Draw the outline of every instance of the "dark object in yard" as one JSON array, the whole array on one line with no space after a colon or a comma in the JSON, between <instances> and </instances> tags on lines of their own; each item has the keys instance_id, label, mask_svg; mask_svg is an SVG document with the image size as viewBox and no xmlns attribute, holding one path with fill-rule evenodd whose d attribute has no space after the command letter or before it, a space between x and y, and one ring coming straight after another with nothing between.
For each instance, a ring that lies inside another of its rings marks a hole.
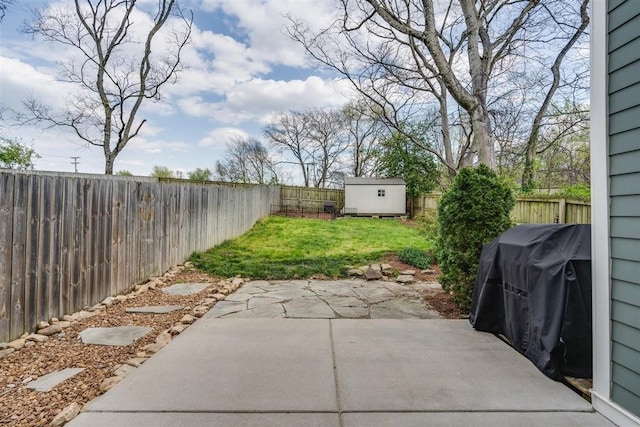
<instances>
[{"instance_id":1,"label":"dark object in yard","mask_svg":"<svg viewBox=\"0 0 640 427\"><path fill-rule=\"evenodd\" d=\"M327 213L334 214L335 208L335 203L330 201L326 201L324 204L324 213Z\"/></svg>"},{"instance_id":2,"label":"dark object in yard","mask_svg":"<svg viewBox=\"0 0 640 427\"><path fill-rule=\"evenodd\" d=\"M504 335L516 349L528 358L546 375L560 381L564 375L581 378L590 378L592 373L591 258L590 225L579 224L563 225L548 225L526 224L511 228L483 247L472 299L470 321L475 329Z\"/></svg>"}]
</instances>

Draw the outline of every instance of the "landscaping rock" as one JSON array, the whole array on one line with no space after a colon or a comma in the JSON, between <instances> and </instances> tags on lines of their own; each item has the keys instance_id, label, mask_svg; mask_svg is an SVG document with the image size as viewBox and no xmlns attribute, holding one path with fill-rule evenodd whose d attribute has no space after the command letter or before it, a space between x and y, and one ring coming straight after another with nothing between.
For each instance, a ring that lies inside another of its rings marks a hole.
<instances>
[{"instance_id":1,"label":"landscaping rock","mask_svg":"<svg viewBox=\"0 0 640 427\"><path fill-rule=\"evenodd\" d=\"M362 270L358 269L349 269L348 271L348 275L351 276L355 276L360 277L364 276L364 272Z\"/></svg>"},{"instance_id":2,"label":"landscaping rock","mask_svg":"<svg viewBox=\"0 0 640 427\"><path fill-rule=\"evenodd\" d=\"M110 377L104 380L100 385L99 390L104 393L112 388L121 381L122 381L123 377L117 376L113 376L115 377Z\"/></svg>"},{"instance_id":3,"label":"landscaping rock","mask_svg":"<svg viewBox=\"0 0 640 427\"><path fill-rule=\"evenodd\" d=\"M410 275L401 275L397 277L396 280L399 283L410 283L414 281L414 276Z\"/></svg>"},{"instance_id":4,"label":"landscaping rock","mask_svg":"<svg viewBox=\"0 0 640 427\"><path fill-rule=\"evenodd\" d=\"M5 348L7 349L0 350L0 359L4 358L16 351L14 348Z\"/></svg>"},{"instance_id":5,"label":"landscaping rock","mask_svg":"<svg viewBox=\"0 0 640 427\"><path fill-rule=\"evenodd\" d=\"M137 358L133 358L129 359L125 362L126 364L136 368L140 366L149 359L145 357L135 357Z\"/></svg>"},{"instance_id":6,"label":"landscaping rock","mask_svg":"<svg viewBox=\"0 0 640 427\"><path fill-rule=\"evenodd\" d=\"M192 324L196 319L195 317L189 314L188 314L186 315L185 315L181 318L180 323L185 324Z\"/></svg>"},{"instance_id":7,"label":"landscaping rock","mask_svg":"<svg viewBox=\"0 0 640 427\"><path fill-rule=\"evenodd\" d=\"M36 343L41 343L47 340L49 337L44 335L38 334L29 334L26 338L27 341L38 342Z\"/></svg>"},{"instance_id":8,"label":"landscaping rock","mask_svg":"<svg viewBox=\"0 0 640 427\"><path fill-rule=\"evenodd\" d=\"M120 377L124 378L136 369L137 368L133 366L128 364L124 364L120 366L112 373L116 376Z\"/></svg>"},{"instance_id":9,"label":"landscaping rock","mask_svg":"<svg viewBox=\"0 0 640 427\"><path fill-rule=\"evenodd\" d=\"M77 313L76 321L77 320L82 320L90 318L96 315L96 312L85 311L81 311ZM117 299L121 299L119 297L118 295ZM126 296L125 299L126 301Z\"/></svg>"},{"instance_id":10,"label":"landscaping rock","mask_svg":"<svg viewBox=\"0 0 640 427\"><path fill-rule=\"evenodd\" d=\"M50 336L58 333L62 331L63 328L59 325L55 324L38 330L38 334L46 336Z\"/></svg>"},{"instance_id":11,"label":"landscaping rock","mask_svg":"<svg viewBox=\"0 0 640 427\"><path fill-rule=\"evenodd\" d=\"M17 339L8 343L8 347L11 348L15 349L13 350L18 350L22 349L25 345L26 341L24 338L21 338Z\"/></svg>"},{"instance_id":12,"label":"landscaping rock","mask_svg":"<svg viewBox=\"0 0 640 427\"><path fill-rule=\"evenodd\" d=\"M365 271L364 275L367 280L378 280L382 278L383 276L380 270L381 269L377 269L371 268L366 271Z\"/></svg>"},{"instance_id":13,"label":"landscaping rock","mask_svg":"<svg viewBox=\"0 0 640 427\"><path fill-rule=\"evenodd\" d=\"M47 392L49 391L62 382L76 375L84 370L84 368L67 368L61 370L50 373L41 377L34 381L29 382L26 386L26 388L31 389L42 392Z\"/></svg>"},{"instance_id":14,"label":"landscaping rock","mask_svg":"<svg viewBox=\"0 0 640 427\"><path fill-rule=\"evenodd\" d=\"M414 270L408 269L410 270L403 270L399 272L401 276L402 275L415 275L416 273L416 271Z\"/></svg>"},{"instance_id":15,"label":"landscaping rock","mask_svg":"<svg viewBox=\"0 0 640 427\"><path fill-rule=\"evenodd\" d=\"M54 418L49 426L56 427L62 426L76 417L80 413L81 407L78 403L74 402L72 404L66 407Z\"/></svg>"},{"instance_id":16,"label":"landscaping rock","mask_svg":"<svg viewBox=\"0 0 640 427\"><path fill-rule=\"evenodd\" d=\"M156 343L163 345L163 346L168 344L172 340L172 336L168 330L164 331L157 336L155 340Z\"/></svg>"}]
</instances>

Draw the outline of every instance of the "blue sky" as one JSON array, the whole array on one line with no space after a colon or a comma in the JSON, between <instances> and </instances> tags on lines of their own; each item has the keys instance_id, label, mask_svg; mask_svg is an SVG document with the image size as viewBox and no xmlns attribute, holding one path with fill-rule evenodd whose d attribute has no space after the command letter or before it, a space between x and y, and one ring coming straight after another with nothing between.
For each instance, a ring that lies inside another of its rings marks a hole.
<instances>
[{"instance_id":1,"label":"blue sky","mask_svg":"<svg viewBox=\"0 0 640 427\"><path fill-rule=\"evenodd\" d=\"M115 170L128 170L137 175L148 175L154 165L162 165L185 173L199 167L213 169L215 162L223 157L226 143L233 135L262 137L262 128L274 113L295 109L338 106L348 101L349 88L346 83L308 63L302 48L285 35L288 14L307 21L314 28L326 27L336 9L333 1L302 0L182 0L183 7L192 9L194 13L192 40L185 53L183 62L188 68L183 72L179 83L165 89L163 102L149 105L139 114L148 119L140 138L133 139L116 160ZM29 8L46 7L55 2L38 0L16 1L0 25L0 98L2 103L14 109L20 109L22 100L31 95L53 105L60 103L71 88L55 80L59 68L56 62L70 54L59 46L51 45L23 34L18 30L24 20L29 18ZM71 156L79 156L78 172L103 173L104 158L100 147L87 147L71 134L59 128L45 130L31 127L3 127L3 135L20 139L23 143L32 144L42 158L37 161L36 170L73 171ZM152 5L156 0L139 0Z\"/></svg>"}]
</instances>

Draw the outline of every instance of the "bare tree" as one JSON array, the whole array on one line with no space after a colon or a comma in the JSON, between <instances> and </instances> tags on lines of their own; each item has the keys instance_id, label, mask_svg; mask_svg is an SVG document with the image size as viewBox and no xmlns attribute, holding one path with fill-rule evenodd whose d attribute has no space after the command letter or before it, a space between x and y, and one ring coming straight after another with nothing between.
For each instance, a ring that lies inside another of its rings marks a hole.
<instances>
[{"instance_id":1,"label":"bare tree","mask_svg":"<svg viewBox=\"0 0 640 427\"><path fill-rule=\"evenodd\" d=\"M345 135L345 118L339 110L319 110L315 109L308 112L308 130L307 137L312 147L312 162L314 166L315 173L314 180L314 186L318 188L325 188L329 186L329 178L343 167L343 155L348 148L348 141Z\"/></svg>"},{"instance_id":2,"label":"bare tree","mask_svg":"<svg viewBox=\"0 0 640 427\"><path fill-rule=\"evenodd\" d=\"M181 53L190 40L192 15L187 16L175 0L157 0L157 6L151 13L152 22L145 31L132 17L138 11L145 12L136 0L75 0L74 6L52 6L38 13L32 22L28 23L24 30L28 33L41 36L44 40L71 48L70 56L74 58L62 64L61 81L72 83L78 88L78 93L68 95L66 109L57 110L32 97L24 103L28 113L20 119L22 123L43 123L48 126L58 126L70 128L85 144L102 147L105 159L105 174L112 174L115 159L131 139L138 135L146 120L136 118L144 101L160 101L162 86L177 82L178 73L182 70ZM159 48L157 37L171 16L178 17L178 24L167 31L166 40L169 48ZM154 45L163 54L152 54ZM137 37L143 31L143 36Z\"/></svg>"},{"instance_id":3,"label":"bare tree","mask_svg":"<svg viewBox=\"0 0 640 427\"><path fill-rule=\"evenodd\" d=\"M312 161L312 152L313 148L307 139L309 114L302 112L292 111L277 115L264 129L264 133L269 139L273 147L280 153L286 153L292 155L299 166L303 179L305 188L309 186L310 179L309 166Z\"/></svg>"},{"instance_id":4,"label":"bare tree","mask_svg":"<svg viewBox=\"0 0 640 427\"><path fill-rule=\"evenodd\" d=\"M312 183L314 187L323 188L329 186L331 181L335 184L338 180L329 180L333 176L341 176L336 172L342 172L348 162L345 155L349 147L349 140L346 132L347 122L342 111L335 109L311 109L303 112L290 112L281 114L270 124L265 127L264 132L269 138L272 145L282 153L286 153L292 155L299 166L306 187Z\"/></svg>"},{"instance_id":5,"label":"bare tree","mask_svg":"<svg viewBox=\"0 0 640 427\"><path fill-rule=\"evenodd\" d=\"M345 118L348 148L350 156L350 171L352 176L357 177L369 176L375 169L377 156L378 152L377 148L381 139L385 134L387 130L380 119L378 115L364 99L347 104L342 111Z\"/></svg>"},{"instance_id":6,"label":"bare tree","mask_svg":"<svg viewBox=\"0 0 640 427\"><path fill-rule=\"evenodd\" d=\"M224 161L217 161L215 169L218 178L225 181L244 183L255 183L262 184L274 182L278 182L278 177L276 172L274 163L270 156L266 147L258 140L254 138L235 137L227 144L226 155Z\"/></svg>"},{"instance_id":7,"label":"bare tree","mask_svg":"<svg viewBox=\"0 0 640 427\"><path fill-rule=\"evenodd\" d=\"M469 164L475 159L493 168L497 166L493 126L491 106L497 99L506 96L515 88L509 83L515 74L536 76L547 66L549 57L556 55L559 69L564 57L559 52L572 47L572 37L582 26L574 23L579 14L564 13L557 17L555 12L567 9L565 0L455 0L436 2L428 0L341 0L342 10L334 26L314 34L302 23L293 19L289 34L303 45L312 57L346 76L362 94L379 103L394 130L402 132L402 122L415 122L425 108L439 108L442 128L441 151L436 143L424 148L431 151L453 174L460 166ZM450 118L457 109L448 104L453 100L463 113L453 116L459 128L457 140L452 136ZM520 102L537 103L541 96L532 92ZM572 0L571 4L582 3L586 0ZM552 83L542 82L545 88Z\"/></svg>"},{"instance_id":8,"label":"bare tree","mask_svg":"<svg viewBox=\"0 0 640 427\"><path fill-rule=\"evenodd\" d=\"M521 187L525 191L531 191L534 187L534 161L537 154L540 135L544 120L553 98L556 92L563 82L560 69L563 61L569 51L579 40L585 32L589 23L589 16L588 12L589 0L582 0L579 11L580 22L578 26L573 28L569 27L570 37L566 43L558 53L550 68L552 76L552 82L547 91L546 95L533 120L526 146L524 169L522 177Z\"/></svg>"}]
</instances>

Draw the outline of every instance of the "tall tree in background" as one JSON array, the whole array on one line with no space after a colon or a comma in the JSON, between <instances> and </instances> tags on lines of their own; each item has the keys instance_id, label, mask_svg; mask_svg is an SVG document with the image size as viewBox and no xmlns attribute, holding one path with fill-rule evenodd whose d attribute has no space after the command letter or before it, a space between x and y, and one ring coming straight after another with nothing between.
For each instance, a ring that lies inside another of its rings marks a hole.
<instances>
[{"instance_id":1,"label":"tall tree in background","mask_svg":"<svg viewBox=\"0 0 640 427\"><path fill-rule=\"evenodd\" d=\"M378 174L382 177L393 178L402 178L405 182L408 195L413 196L433 191L438 184L439 172L434 156L414 143L412 139L408 138L403 134L396 132L381 142L377 170Z\"/></svg>"},{"instance_id":2,"label":"tall tree in background","mask_svg":"<svg viewBox=\"0 0 640 427\"><path fill-rule=\"evenodd\" d=\"M0 136L0 168L17 169L26 170L34 168L34 160L40 157L33 149L22 144L16 140Z\"/></svg>"},{"instance_id":3,"label":"tall tree in background","mask_svg":"<svg viewBox=\"0 0 640 427\"><path fill-rule=\"evenodd\" d=\"M345 126L346 136L348 140L348 151L350 156L349 167L351 176L358 177L364 177L369 176L373 173L378 152L377 150L380 140L387 131L381 120L379 120L379 115L369 104L366 100L361 100L347 104L342 110L345 119Z\"/></svg>"},{"instance_id":4,"label":"tall tree in background","mask_svg":"<svg viewBox=\"0 0 640 427\"><path fill-rule=\"evenodd\" d=\"M196 168L195 170L187 173L188 179L194 181L210 181L212 178L212 171L207 168Z\"/></svg>"},{"instance_id":5,"label":"tall tree in background","mask_svg":"<svg viewBox=\"0 0 640 427\"><path fill-rule=\"evenodd\" d=\"M314 186L318 188L325 188L331 186L336 170L342 168L341 161L344 154L348 148L348 141L344 134L345 124L345 119L342 113L336 110L316 110L308 111L309 116L308 127L308 139L314 148L312 152L312 161L314 165Z\"/></svg>"},{"instance_id":6,"label":"tall tree in background","mask_svg":"<svg viewBox=\"0 0 640 427\"><path fill-rule=\"evenodd\" d=\"M293 156L300 169L305 187L309 187L310 181L310 171L309 167L312 162L312 154L313 148L307 138L308 134L309 113L303 112L292 111L278 114L264 129L264 133L268 137L271 144L280 154L287 154Z\"/></svg>"},{"instance_id":7,"label":"tall tree in background","mask_svg":"<svg viewBox=\"0 0 640 427\"><path fill-rule=\"evenodd\" d=\"M278 183L278 177L274 163L266 147L258 140L254 138L234 137L227 145L224 161L217 161L215 167L217 178L223 181L243 183L255 183L259 184L274 183Z\"/></svg>"},{"instance_id":8,"label":"tall tree in background","mask_svg":"<svg viewBox=\"0 0 640 427\"><path fill-rule=\"evenodd\" d=\"M393 129L402 133L402 123L416 121L426 109L439 109L443 143L433 143L424 149L432 152L452 173L477 161L495 169L497 165L494 127L502 124L493 117L492 105L499 99L519 99L521 103L540 106L541 115L545 115L545 99L553 97L557 88L570 83L563 79L556 87L553 71L560 69L567 53L584 35L582 7L589 0L453 0L436 2L432 0L340 0L342 7L334 25L320 32L311 32L303 22L292 18L291 36L305 47L311 57L344 75L361 94L379 105L387 121ZM510 83L516 75L531 83L524 92ZM455 141L451 126L457 126L459 139ZM454 103L462 113L455 115ZM529 129L532 134L536 129L535 122ZM450 123L452 113L457 124ZM533 120L534 114L526 119Z\"/></svg>"},{"instance_id":9,"label":"tall tree in background","mask_svg":"<svg viewBox=\"0 0 640 427\"><path fill-rule=\"evenodd\" d=\"M60 80L74 84L79 92L70 95L65 109L58 111L33 97L24 102L28 113L20 119L22 123L42 123L48 126L68 127L85 143L102 148L105 160L105 174L112 174L115 160L131 139L137 137L146 120L136 118L144 101L160 101L162 87L175 82L181 69L181 52L190 40L192 16L186 16L175 0L157 0L155 9L150 12L151 22L145 26L144 21L147 9L139 4L144 2L133 0L75 0L73 6L55 5L38 12L34 20L24 28L27 33L40 36L46 41L70 47L69 60L63 63ZM179 23L165 31L161 31L173 15ZM164 33L166 45L160 47L158 37Z\"/></svg>"}]
</instances>

